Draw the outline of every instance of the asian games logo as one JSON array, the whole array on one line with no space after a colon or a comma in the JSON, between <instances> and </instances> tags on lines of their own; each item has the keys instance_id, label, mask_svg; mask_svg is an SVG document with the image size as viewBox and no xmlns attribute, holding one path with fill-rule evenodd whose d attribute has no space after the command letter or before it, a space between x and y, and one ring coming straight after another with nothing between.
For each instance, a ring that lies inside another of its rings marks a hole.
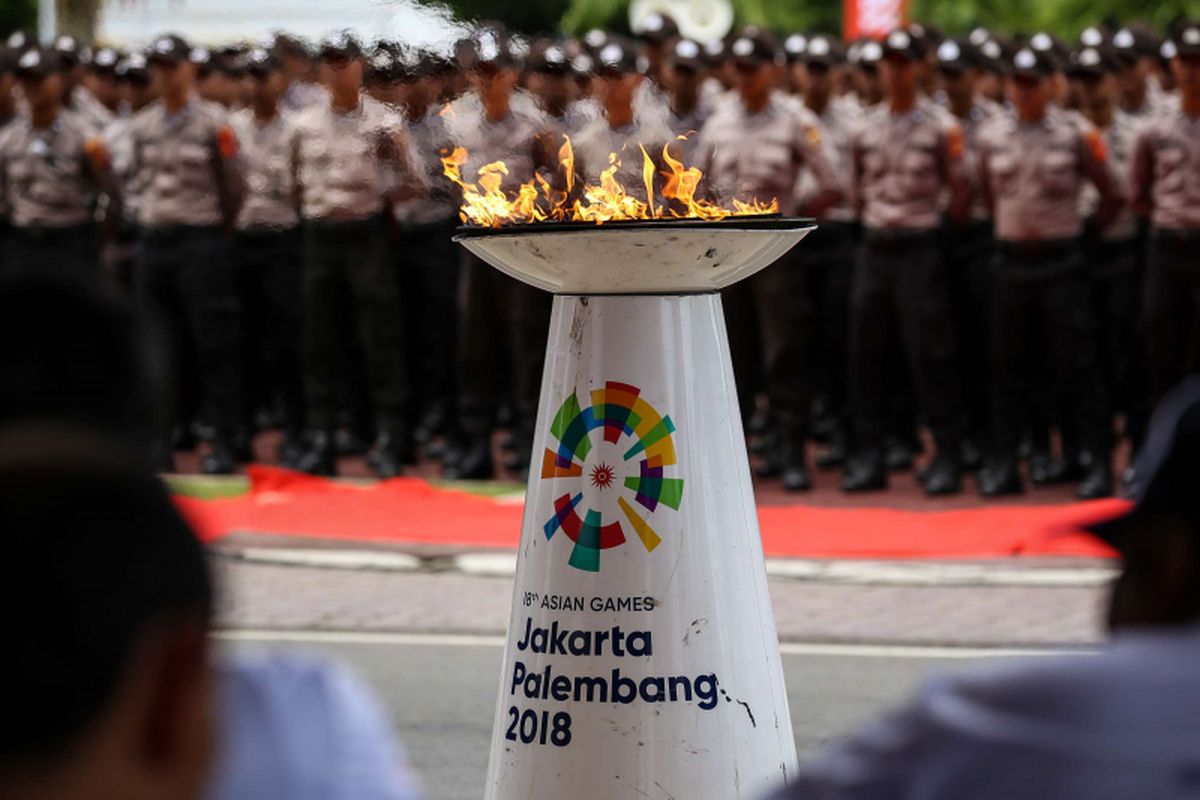
<instances>
[{"instance_id":1,"label":"asian games logo","mask_svg":"<svg viewBox=\"0 0 1200 800\"><path fill-rule=\"evenodd\" d=\"M627 543L627 529L637 536L647 552L653 552L662 539L646 519L663 505L678 512L683 494L683 479L665 477L665 470L677 463L673 437L675 424L639 396L641 390L631 385L612 381L591 393L591 405L583 409L575 392L568 396L555 415L551 429L558 448L544 450L541 479L572 479L576 488L556 498L554 514L542 528L549 541L561 529L574 544L568 563L579 570L599 572L601 552ZM603 434L593 440L593 433L598 430Z\"/></svg>"}]
</instances>

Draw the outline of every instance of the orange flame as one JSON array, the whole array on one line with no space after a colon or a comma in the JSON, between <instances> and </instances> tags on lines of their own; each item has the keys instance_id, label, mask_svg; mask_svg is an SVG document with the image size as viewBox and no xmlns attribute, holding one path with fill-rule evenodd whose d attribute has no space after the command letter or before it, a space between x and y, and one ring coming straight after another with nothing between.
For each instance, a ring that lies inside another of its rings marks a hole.
<instances>
[{"instance_id":1,"label":"orange flame","mask_svg":"<svg viewBox=\"0 0 1200 800\"><path fill-rule=\"evenodd\" d=\"M704 173L697 167L688 167L670 155L669 146L664 146L661 157L668 170L657 171L653 160L641 145L644 198L631 194L616 176L622 164L616 154L610 154L608 167L600 173L598 184L585 183L577 193L575 183L575 162L570 138L564 135L564 142L557 153L564 175L565 192L555 190L541 174L513 190L506 191L502 184L509 171L503 162L493 162L479 168L475 183L467 182L461 173L468 159L468 152L460 146L442 157L444 175L461 189L463 198L459 216L465 224L489 227L554 220L589 221L599 224L610 221L675 218L722 219L730 216L777 213L779 206L775 198L769 202L733 200L731 209L696 196ZM663 178L659 193L663 202L656 203L656 178L659 174Z\"/></svg>"}]
</instances>

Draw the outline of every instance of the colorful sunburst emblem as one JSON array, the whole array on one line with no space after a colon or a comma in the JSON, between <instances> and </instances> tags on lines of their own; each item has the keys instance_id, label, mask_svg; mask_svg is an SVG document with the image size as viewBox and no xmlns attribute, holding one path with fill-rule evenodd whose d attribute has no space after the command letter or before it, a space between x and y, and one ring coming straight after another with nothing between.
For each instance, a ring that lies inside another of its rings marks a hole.
<instances>
[{"instance_id":1,"label":"colorful sunburst emblem","mask_svg":"<svg viewBox=\"0 0 1200 800\"><path fill-rule=\"evenodd\" d=\"M660 415L641 395L637 386L608 381L603 388L591 392L592 405L583 409L575 392L568 396L556 414L550 431L558 447L544 450L541 479L572 479L583 491L568 492L555 499L555 514L542 526L548 541L561 529L575 543L568 564L583 571L599 572L601 551L623 545L627 539L621 519L605 520L601 511L594 508L617 483L650 515L663 505L678 512L683 492L683 479L665 477L665 470L677 462L673 438L676 429L670 417ZM662 538L624 495L616 498L619 511L648 553L654 551ZM585 465L597 444L614 454L618 467L611 466L606 458L591 465L585 480ZM600 443L593 443L591 434L599 428L603 433ZM585 492L596 502L583 504ZM619 481L618 470L623 466L627 473Z\"/></svg>"}]
</instances>

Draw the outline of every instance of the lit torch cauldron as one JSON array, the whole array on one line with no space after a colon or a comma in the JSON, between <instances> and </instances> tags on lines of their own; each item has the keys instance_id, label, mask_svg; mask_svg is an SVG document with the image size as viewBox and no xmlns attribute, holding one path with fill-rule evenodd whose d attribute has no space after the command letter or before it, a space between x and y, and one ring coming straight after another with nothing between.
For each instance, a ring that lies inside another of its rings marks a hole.
<instances>
[{"instance_id":1,"label":"lit torch cauldron","mask_svg":"<svg viewBox=\"0 0 1200 800\"><path fill-rule=\"evenodd\" d=\"M643 185L632 191L618 182L615 156L596 184L576 185L569 139L558 153L563 169L555 187L542 177L507 190L503 163L486 164L471 181L460 174L468 155L459 148L443 158L446 175L463 190L463 222L456 240L495 268L555 295L518 559L512 613L491 750L486 799L594 800L650 796L698 800L759 797L795 773L796 756L719 290L771 264L815 227L811 220L780 217L773 202L733 202L728 208L698 197L702 174L664 153L660 171L643 148Z\"/></svg>"}]
</instances>

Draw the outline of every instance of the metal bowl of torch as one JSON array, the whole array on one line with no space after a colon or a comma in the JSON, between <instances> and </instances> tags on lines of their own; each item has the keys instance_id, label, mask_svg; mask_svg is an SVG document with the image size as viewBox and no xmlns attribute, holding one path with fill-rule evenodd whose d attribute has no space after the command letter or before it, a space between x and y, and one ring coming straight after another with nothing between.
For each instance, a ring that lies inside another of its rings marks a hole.
<instances>
[{"instance_id":1,"label":"metal bowl of torch","mask_svg":"<svg viewBox=\"0 0 1200 800\"><path fill-rule=\"evenodd\" d=\"M515 278L556 294L675 294L717 291L773 263L816 227L813 219L768 215L743 215L714 220L683 218L612 221L599 225L593 222L544 222L496 227L462 226L454 239L490 265Z\"/></svg>"},{"instance_id":2,"label":"metal bowl of torch","mask_svg":"<svg viewBox=\"0 0 1200 800\"><path fill-rule=\"evenodd\" d=\"M778 215L778 200L731 197L727 205L716 201L699 168L686 165L672 154L672 143L665 144L654 157L642 146L639 180L623 184L620 177L621 161L616 153L609 155L609 166L592 182L581 180L569 137L564 137L552 182L540 174L517 187L503 185L509 170L502 161L481 165L471 181L462 174L470 154L460 146L442 155L443 173L462 193L460 216L465 224L454 239L487 263L513 277L556 294L673 294L717 291L771 264L816 227L813 220Z\"/></svg>"}]
</instances>

